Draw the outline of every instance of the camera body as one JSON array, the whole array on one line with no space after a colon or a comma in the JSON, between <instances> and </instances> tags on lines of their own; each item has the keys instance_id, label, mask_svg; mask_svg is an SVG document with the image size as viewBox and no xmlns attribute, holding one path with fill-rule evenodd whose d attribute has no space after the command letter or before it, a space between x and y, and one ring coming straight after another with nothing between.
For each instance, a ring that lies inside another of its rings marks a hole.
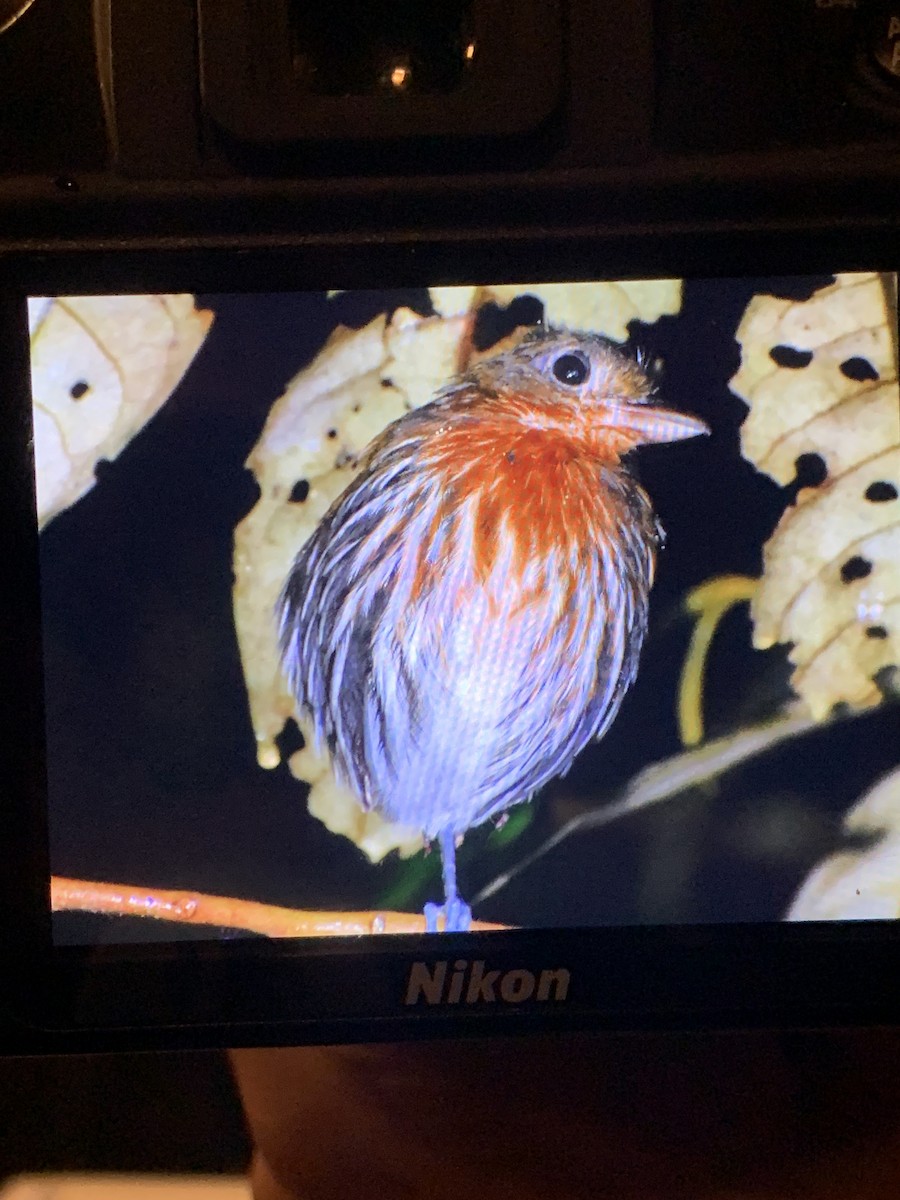
<instances>
[{"instance_id":1,"label":"camera body","mask_svg":"<svg viewBox=\"0 0 900 1200\"><path fill-rule=\"evenodd\" d=\"M4 591L5 717L26 730L7 755L14 804L7 810L4 930L16 968L0 1050L23 1052L311 1041L570 1028L675 1028L765 1024L816 1025L894 1021L898 922L678 925L524 929L390 939L175 943L126 952L115 946L51 946L41 678L39 552L35 521L25 298L167 293L211 295L427 289L496 282L814 277L895 269L900 175L900 9L863 0L763 0L749 7L688 0L473 0L430 5L348 3L322 15L294 0L119 0L35 0L0 36L0 268L4 394L14 397L2 509L19 546Z\"/></svg>"},{"instance_id":2,"label":"camera body","mask_svg":"<svg viewBox=\"0 0 900 1200\"><path fill-rule=\"evenodd\" d=\"M36 2L3 34L0 106L0 228L4 249L55 244L278 246L322 239L431 241L446 237L564 238L705 229L809 228L891 220L898 166L896 122L900 109L892 6L878 3L762 0L748 9L679 0L495 4L485 0L440 5L424 25L437 27L431 43L403 6L341 5L319 25L289 0L166 0L151 11L137 0L75 0L63 10ZM352 59L343 71L331 69L335 57Z\"/></svg>"}]
</instances>

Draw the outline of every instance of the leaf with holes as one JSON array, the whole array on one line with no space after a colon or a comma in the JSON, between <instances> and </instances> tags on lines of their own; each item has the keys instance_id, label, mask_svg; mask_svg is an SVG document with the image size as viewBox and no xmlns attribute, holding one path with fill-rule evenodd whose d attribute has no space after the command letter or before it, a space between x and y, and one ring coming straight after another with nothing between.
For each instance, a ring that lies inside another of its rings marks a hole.
<instances>
[{"instance_id":1,"label":"leaf with holes","mask_svg":"<svg viewBox=\"0 0 900 1200\"><path fill-rule=\"evenodd\" d=\"M764 574L752 605L755 646L791 643L792 685L817 717L825 717L837 702L862 707L877 704L881 697L875 675L900 661L900 413L894 333L896 326L893 277L842 275L803 303L759 295L750 303L738 330L743 362L731 385L751 409L741 429L743 455L782 485L792 482L801 456L818 456L827 474L818 486L801 489L764 548Z\"/></svg>"},{"instance_id":2,"label":"leaf with holes","mask_svg":"<svg viewBox=\"0 0 900 1200\"><path fill-rule=\"evenodd\" d=\"M637 318L650 324L663 315L677 313L681 306L682 283L680 279L662 280L552 284L548 283L475 287L434 287L429 291L437 313L447 316L472 313L489 302L505 308L515 300L528 296L540 300L547 324L576 330L597 332L615 340L627 340L629 323Z\"/></svg>"},{"instance_id":3,"label":"leaf with holes","mask_svg":"<svg viewBox=\"0 0 900 1200\"><path fill-rule=\"evenodd\" d=\"M191 295L40 298L29 300L37 505L41 526L82 497L94 485L97 462L114 459L167 400L203 343L212 321L212 313L197 310Z\"/></svg>"}]
</instances>

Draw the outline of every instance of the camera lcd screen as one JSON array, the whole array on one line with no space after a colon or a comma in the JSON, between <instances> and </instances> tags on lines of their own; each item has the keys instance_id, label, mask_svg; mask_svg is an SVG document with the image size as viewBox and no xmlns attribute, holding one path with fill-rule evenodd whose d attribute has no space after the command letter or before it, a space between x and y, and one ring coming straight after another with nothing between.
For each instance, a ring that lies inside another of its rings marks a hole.
<instances>
[{"instance_id":1,"label":"camera lcd screen","mask_svg":"<svg viewBox=\"0 0 900 1200\"><path fill-rule=\"evenodd\" d=\"M897 766L895 670L900 646L896 276L848 273L837 276L494 285L382 291L33 297L29 302L46 728L47 795L55 942L60 945L367 933L895 918L900 912L900 777Z\"/></svg>"}]
</instances>

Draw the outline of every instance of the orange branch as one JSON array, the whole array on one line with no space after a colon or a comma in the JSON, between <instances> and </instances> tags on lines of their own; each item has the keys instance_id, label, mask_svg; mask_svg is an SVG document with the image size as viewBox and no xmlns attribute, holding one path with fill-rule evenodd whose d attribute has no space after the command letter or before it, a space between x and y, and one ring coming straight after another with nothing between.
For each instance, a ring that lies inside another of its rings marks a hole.
<instances>
[{"instance_id":1,"label":"orange branch","mask_svg":"<svg viewBox=\"0 0 900 1200\"><path fill-rule=\"evenodd\" d=\"M265 935L272 938L293 937L356 936L368 934L404 934L425 932L424 915L388 911L329 912L283 908L236 898L216 896L190 891L168 890L54 877L50 880L52 911L80 911L144 917L187 924L221 926ZM473 921L472 929L478 931L503 929L501 925Z\"/></svg>"}]
</instances>

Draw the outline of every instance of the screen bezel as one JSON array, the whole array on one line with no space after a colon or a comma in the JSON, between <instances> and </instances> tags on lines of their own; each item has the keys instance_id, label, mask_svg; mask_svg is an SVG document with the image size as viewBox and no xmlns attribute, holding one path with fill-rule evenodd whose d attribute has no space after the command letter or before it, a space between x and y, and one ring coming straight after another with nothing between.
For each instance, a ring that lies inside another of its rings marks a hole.
<instances>
[{"instance_id":1,"label":"screen bezel","mask_svg":"<svg viewBox=\"0 0 900 1200\"><path fill-rule=\"evenodd\" d=\"M589 1026L616 1029L858 1024L895 1021L900 922L624 927L417 936L88 947L53 947L51 940L43 762L37 550L31 457L26 296L48 294L293 291L494 282L806 274L888 269L895 255L897 228L886 223L876 228L836 227L811 232L788 228L595 237L574 233L547 241L531 238L421 238L360 244L325 240L293 245L138 250L87 244L75 250L9 256L0 265L0 388L8 403L2 504L7 546L14 547L0 591L7 668L2 686L8 738L3 837L9 851L0 891L9 970L9 1009L20 1025L90 1038L91 1047L288 1043ZM410 964L485 960L493 970L567 968L573 981L565 1004L404 1005Z\"/></svg>"}]
</instances>

